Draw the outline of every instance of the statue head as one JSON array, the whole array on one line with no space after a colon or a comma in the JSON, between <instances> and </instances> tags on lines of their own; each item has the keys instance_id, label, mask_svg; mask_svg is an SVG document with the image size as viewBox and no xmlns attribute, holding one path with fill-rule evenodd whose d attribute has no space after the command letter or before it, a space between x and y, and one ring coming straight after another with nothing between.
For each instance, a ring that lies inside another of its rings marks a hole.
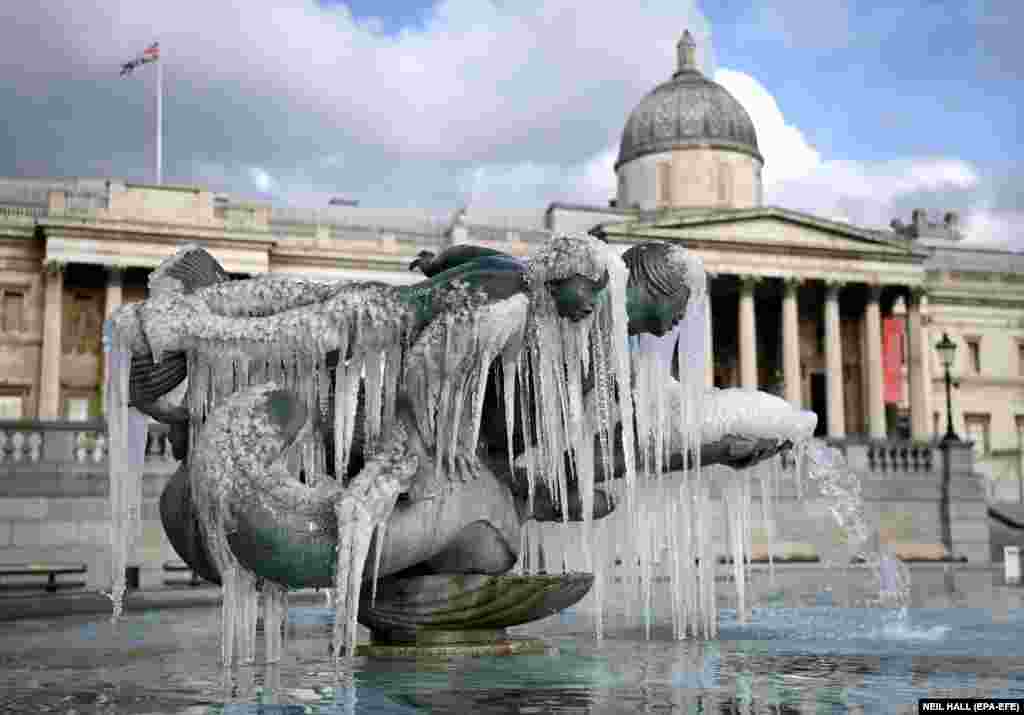
<instances>
[{"instance_id":1,"label":"statue head","mask_svg":"<svg viewBox=\"0 0 1024 715\"><path fill-rule=\"evenodd\" d=\"M680 246L659 242L648 242L635 245L623 253L622 258L629 270L629 279L627 291L628 334L633 335L648 333L660 337L671 331L683 318L689 301L695 292L703 291L705 278L703 268L699 259Z\"/></svg>"},{"instance_id":2,"label":"statue head","mask_svg":"<svg viewBox=\"0 0 1024 715\"><path fill-rule=\"evenodd\" d=\"M609 280L606 262L606 249L600 241L586 235L558 235L530 259L527 277L528 284L535 289L543 285L551 299L559 316L577 322L591 315L599 304Z\"/></svg>"}]
</instances>

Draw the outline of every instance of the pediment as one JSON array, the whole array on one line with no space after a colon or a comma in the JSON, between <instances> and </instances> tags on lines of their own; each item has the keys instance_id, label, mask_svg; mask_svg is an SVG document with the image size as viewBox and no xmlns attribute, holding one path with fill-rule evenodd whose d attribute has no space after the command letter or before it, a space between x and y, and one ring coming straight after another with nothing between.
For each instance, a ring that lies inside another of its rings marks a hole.
<instances>
[{"instance_id":1,"label":"pediment","mask_svg":"<svg viewBox=\"0 0 1024 715\"><path fill-rule=\"evenodd\" d=\"M874 231L798 212L774 208L762 208L747 210L673 211L653 220L604 225L608 237L678 240L724 249L734 247L739 250L762 249L766 252L805 253L825 253L835 256L912 260L920 255L902 239L889 239Z\"/></svg>"}]
</instances>

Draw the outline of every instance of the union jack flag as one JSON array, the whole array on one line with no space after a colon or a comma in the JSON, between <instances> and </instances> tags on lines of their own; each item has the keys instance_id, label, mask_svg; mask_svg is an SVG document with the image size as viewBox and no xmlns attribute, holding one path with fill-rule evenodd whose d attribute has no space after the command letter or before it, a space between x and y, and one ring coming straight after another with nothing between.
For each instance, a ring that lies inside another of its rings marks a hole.
<instances>
[{"instance_id":1,"label":"union jack flag","mask_svg":"<svg viewBox=\"0 0 1024 715\"><path fill-rule=\"evenodd\" d=\"M159 60L159 43L155 42L145 49L141 55L121 66L120 76L127 76L137 67L144 64L155 62Z\"/></svg>"}]
</instances>

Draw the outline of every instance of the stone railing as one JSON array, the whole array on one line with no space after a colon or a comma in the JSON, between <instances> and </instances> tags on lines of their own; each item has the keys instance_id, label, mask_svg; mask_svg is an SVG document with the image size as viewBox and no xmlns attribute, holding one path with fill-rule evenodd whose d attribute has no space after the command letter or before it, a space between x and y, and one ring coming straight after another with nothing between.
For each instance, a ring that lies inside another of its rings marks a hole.
<instances>
[{"instance_id":1,"label":"stone railing","mask_svg":"<svg viewBox=\"0 0 1024 715\"><path fill-rule=\"evenodd\" d=\"M106 425L102 419L83 422L23 420L0 420L0 465L30 465L42 463L69 463L81 465L97 465L106 463L108 452ZM146 459L170 463L174 461L169 443L167 425L150 424L147 437Z\"/></svg>"},{"instance_id":2,"label":"stone railing","mask_svg":"<svg viewBox=\"0 0 1024 715\"><path fill-rule=\"evenodd\" d=\"M941 446L936 442L901 440L873 440L862 437L850 437L838 440L828 439L829 444L838 448L842 451L851 467L859 471L873 473L877 475L922 475L934 473L942 469L942 455Z\"/></svg>"},{"instance_id":3,"label":"stone railing","mask_svg":"<svg viewBox=\"0 0 1024 715\"><path fill-rule=\"evenodd\" d=\"M0 220L33 220L44 217L48 215L48 208L44 206L20 205L0 205Z\"/></svg>"},{"instance_id":4,"label":"stone railing","mask_svg":"<svg viewBox=\"0 0 1024 715\"><path fill-rule=\"evenodd\" d=\"M867 466L872 472L895 473L931 472L939 466L939 447L933 443L902 441L868 443L867 451Z\"/></svg>"}]
</instances>

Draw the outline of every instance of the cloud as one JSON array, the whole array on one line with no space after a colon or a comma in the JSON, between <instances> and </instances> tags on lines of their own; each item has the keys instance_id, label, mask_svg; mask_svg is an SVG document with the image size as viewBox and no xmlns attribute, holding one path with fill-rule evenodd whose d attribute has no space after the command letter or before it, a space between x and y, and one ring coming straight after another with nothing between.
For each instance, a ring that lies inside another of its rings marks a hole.
<instances>
[{"instance_id":1,"label":"cloud","mask_svg":"<svg viewBox=\"0 0 1024 715\"><path fill-rule=\"evenodd\" d=\"M525 0L521 2L441 0L405 28L389 27L387 21L355 17L344 3L326 5L313 0L180 0L174 4L140 0L79 0L53 12L42 3L14 3L13 17L0 25L0 99L7 131L0 133L0 175L95 176L152 179L155 73L150 65L121 80L117 68L157 38L161 44L164 75L164 178L170 183L192 183L235 194L315 207L335 196L360 199L364 206L418 206L448 211L460 203L536 212L554 199L603 205L615 193L614 158L628 111L675 67L675 44L685 27L696 35L703 68L731 91L753 115L766 163L766 196L770 202L880 227L916 206L960 209L970 230L991 241L1017 237L1024 200L1006 187L1021 184L1019 176L997 186L976 167L953 156L895 158L888 162L861 162L822 157L766 88L750 75L727 69L716 71L711 29L694 0L650 0L642 10L600 11L584 0ZM847 5L837 0L809 5L788 1L774 4L768 21L800 38L833 43L849 19ZM1016 49L999 25L973 14L1005 54ZM819 29L806 34L796 22Z\"/></svg>"},{"instance_id":2,"label":"cloud","mask_svg":"<svg viewBox=\"0 0 1024 715\"><path fill-rule=\"evenodd\" d=\"M959 211L967 244L1024 248L1024 196L1010 187L1020 186L1009 176L999 188L972 163L953 157L904 157L881 161L863 161L825 158L808 142L800 129L787 121L772 94L756 79L742 72L720 68L714 79L732 93L748 111L755 125L760 149L765 159L763 174L765 203L794 209L868 227L886 228L894 217L908 220L912 209L922 208L936 212Z\"/></svg>"},{"instance_id":3,"label":"cloud","mask_svg":"<svg viewBox=\"0 0 1024 715\"><path fill-rule=\"evenodd\" d=\"M756 79L745 73L727 69L719 69L713 78L735 97L744 107L754 122L760 150L765 160L762 178L766 185L804 176L822 163L820 155L807 141L798 128L786 122L776 101L769 91Z\"/></svg>"},{"instance_id":4,"label":"cloud","mask_svg":"<svg viewBox=\"0 0 1024 715\"><path fill-rule=\"evenodd\" d=\"M164 128L165 178L169 181L198 179L189 173L199 165L223 165L236 183L223 189L253 189L252 166L278 179L282 196L291 190L284 177L299 176L330 191L338 184L360 189L361 197L387 204L408 199L393 193L407 186L418 187L408 198L429 201L458 195L457 178L477 167L540 166L569 171L618 138L624 111L656 82L669 76L674 64L675 43L685 26L705 41L702 50L711 64L710 29L694 0L652 0L642 12L599 12L582 0L536 0L518 3L442 0L409 27L387 32L381 22L355 18L345 4L323 5L311 0L204 1L80 0L54 13L36 3L18 3L14 21L0 24L0 100L11 132L0 138L0 175L49 155L48 174L76 174L98 158L133 151L132 170L150 163L153 152L153 70L145 66L126 79L117 78L118 66L155 39L160 40L165 74Z\"/></svg>"}]
</instances>

